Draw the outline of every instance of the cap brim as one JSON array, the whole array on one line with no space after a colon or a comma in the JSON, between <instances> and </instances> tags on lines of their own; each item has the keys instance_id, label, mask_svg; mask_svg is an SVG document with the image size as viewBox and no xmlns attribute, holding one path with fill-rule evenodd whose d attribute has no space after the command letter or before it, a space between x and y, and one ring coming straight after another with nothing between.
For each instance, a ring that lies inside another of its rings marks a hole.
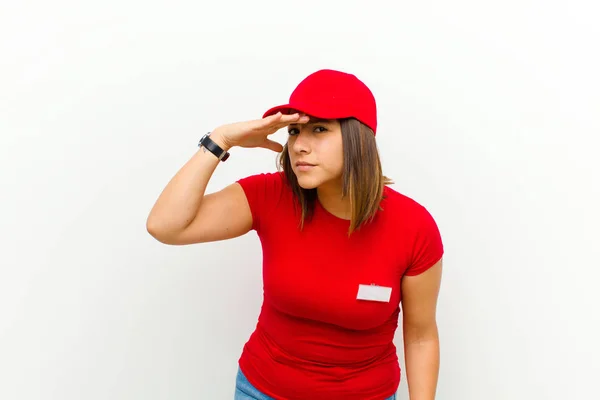
<instances>
[{"instance_id":1,"label":"cap brim","mask_svg":"<svg viewBox=\"0 0 600 400\"><path fill-rule=\"evenodd\" d=\"M283 114L289 114L292 110L296 110L302 112L305 112L302 110L297 110L298 109L292 107L288 104L284 104L286 105L281 105L274 107L270 109L264 113L263 118L273 115L279 112Z\"/></svg>"},{"instance_id":2,"label":"cap brim","mask_svg":"<svg viewBox=\"0 0 600 400\"><path fill-rule=\"evenodd\" d=\"M297 112L305 114L313 117L325 119L333 119L344 118L348 116L337 115L334 113L327 113L320 110L316 110L315 107L303 106L287 104L283 104L272 108L267 111L263 114L263 118L276 114L277 112L281 112L283 114L289 114L293 112Z\"/></svg>"}]
</instances>

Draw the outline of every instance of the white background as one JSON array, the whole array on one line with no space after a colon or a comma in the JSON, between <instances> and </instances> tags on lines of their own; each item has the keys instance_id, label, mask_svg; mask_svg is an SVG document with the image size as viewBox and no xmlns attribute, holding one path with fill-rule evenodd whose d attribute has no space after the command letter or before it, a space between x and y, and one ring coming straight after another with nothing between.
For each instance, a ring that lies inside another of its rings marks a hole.
<instances>
[{"instance_id":1,"label":"white background","mask_svg":"<svg viewBox=\"0 0 600 400\"><path fill-rule=\"evenodd\" d=\"M442 361L437 398L455 400L597 399L599 341L599 222L600 7L596 1L551 1L547 0L378 2L350 1L219 1L2 1L0 8L0 399L189 399L232 400L239 353L255 325L261 302L260 249L255 233L228 242L174 248L156 242L145 230L146 216L163 187L196 150L197 139L219 124L260 117L268 107L284 102L301 78L322 67L354 72L370 86L378 99L380 123L377 137L386 174L395 180L394 188L422 202L437 219L446 245L445 270L439 308ZM234 148L230 160L218 167L208 191L216 190L247 174L275 170L275 152ZM407 400L405 380L399 397ZM284 131L274 137L283 142Z\"/></svg>"}]
</instances>

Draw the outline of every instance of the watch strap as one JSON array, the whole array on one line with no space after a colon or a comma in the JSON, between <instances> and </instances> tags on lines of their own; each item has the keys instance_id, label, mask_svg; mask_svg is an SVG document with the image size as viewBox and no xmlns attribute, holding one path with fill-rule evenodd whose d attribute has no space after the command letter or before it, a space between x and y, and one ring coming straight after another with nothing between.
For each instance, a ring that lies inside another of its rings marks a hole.
<instances>
[{"instance_id":1,"label":"watch strap","mask_svg":"<svg viewBox=\"0 0 600 400\"><path fill-rule=\"evenodd\" d=\"M222 148L210 138L210 133L206 133L200 140L198 146L203 147L207 150L214 154L219 160L224 162L228 159L230 154Z\"/></svg>"}]
</instances>

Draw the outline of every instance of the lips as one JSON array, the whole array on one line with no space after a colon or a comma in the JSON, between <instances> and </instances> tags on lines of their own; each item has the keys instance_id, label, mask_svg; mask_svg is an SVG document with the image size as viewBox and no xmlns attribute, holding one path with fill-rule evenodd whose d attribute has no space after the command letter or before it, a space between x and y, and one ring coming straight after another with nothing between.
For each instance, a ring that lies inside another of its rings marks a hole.
<instances>
[{"instance_id":1,"label":"lips","mask_svg":"<svg viewBox=\"0 0 600 400\"><path fill-rule=\"evenodd\" d=\"M296 169L297 171L304 172L310 171L310 170L316 165L305 162L303 162L300 161L295 163Z\"/></svg>"},{"instance_id":2,"label":"lips","mask_svg":"<svg viewBox=\"0 0 600 400\"><path fill-rule=\"evenodd\" d=\"M299 167L311 167L316 165L305 162L296 162L296 166Z\"/></svg>"}]
</instances>

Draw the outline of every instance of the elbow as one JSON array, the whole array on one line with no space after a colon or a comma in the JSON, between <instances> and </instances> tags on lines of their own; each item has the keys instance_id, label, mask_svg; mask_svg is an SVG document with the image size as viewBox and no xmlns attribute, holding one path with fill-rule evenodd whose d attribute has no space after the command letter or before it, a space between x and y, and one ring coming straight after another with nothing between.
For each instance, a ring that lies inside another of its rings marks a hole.
<instances>
[{"instance_id":1,"label":"elbow","mask_svg":"<svg viewBox=\"0 0 600 400\"><path fill-rule=\"evenodd\" d=\"M404 325L404 340L405 344L419 344L421 343L439 340L439 334L437 325L434 320L431 323L415 325L407 324Z\"/></svg>"},{"instance_id":2,"label":"elbow","mask_svg":"<svg viewBox=\"0 0 600 400\"><path fill-rule=\"evenodd\" d=\"M154 238L162 242L161 237L162 237L161 232L160 226L155 219L151 216L147 218L146 225L146 229L149 234Z\"/></svg>"},{"instance_id":3,"label":"elbow","mask_svg":"<svg viewBox=\"0 0 600 400\"><path fill-rule=\"evenodd\" d=\"M148 217L146 221L146 229L149 234L153 237L156 238L159 233L159 231L158 227L156 223L152 217Z\"/></svg>"},{"instance_id":4,"label":"elbow","mask_svg":"<svg viewBox=\"0 0 600 400\"><path fill-rule=\"evenodd\" d=\"M155 239L160 242L164 244L175 244L172 237L173 235L169 233L167 229L165 229L163 224L155 218L151 216L149 216L146 222L146 229L149 234Z\"/></svg>"}]
</instances>

